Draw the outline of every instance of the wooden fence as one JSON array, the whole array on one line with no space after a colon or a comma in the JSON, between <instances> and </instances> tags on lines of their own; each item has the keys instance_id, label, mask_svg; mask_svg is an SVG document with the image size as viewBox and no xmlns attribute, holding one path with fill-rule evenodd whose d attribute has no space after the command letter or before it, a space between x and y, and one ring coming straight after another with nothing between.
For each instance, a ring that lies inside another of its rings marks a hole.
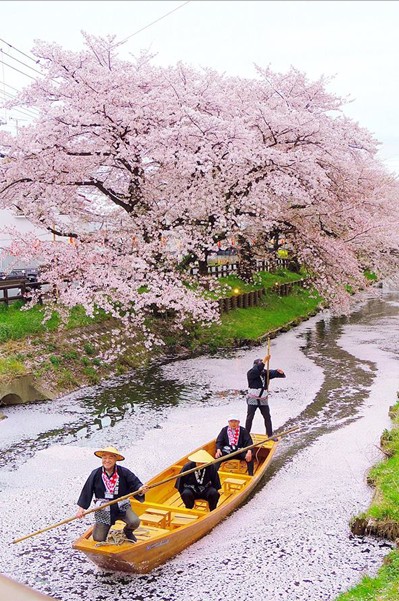
<instances>
[{"instance_id":1,"label":"wooden fence","mask_svg":"<svg viewBox=\"0 0 399 601\"><path fill-rule=\"evenodd\" d=\"M260 305L261 298L267 293L277 294L279 296L286 296L290 294L294 286L298 286L303 287L305 280L301 279L292 282L280 284L276 284L271 288L267 289L263 288L253 291L247 293L237 294L233 296L222 298L218 300L219 310L221 314L237 308L246 308Z\"/></svg>"},{"instance_id":2,"label":"wooden fence","mask_svg":"<svg viewBox=\"0 0 399 601\"><path fill-rule=\"evenodd\" d=\"M276 284L271 288L261 288L257 290L245 293L237 294L229 297L218 299L219 309L221 314L237 308L245 308L258 306L263 296L267 293L273 293L279 296L286 296L291 293L294 285L303 287L305 279L300 279L288 283ZM29 291L40 288L43 284L39 282L31 282L26 279L17 279L13 280L6 280L0 281L0 303L4 302L8 305L10 301L21 300L26 300L29 296Z\"/></svg>"},{"instance_id":3,"label":"wooden fence","mask_svg":"<svg viewBox=\"0 0 399 601\"><path fill-rule=\"evenodd\" d=\"M211 265L207 265L207 274L218 278L237 273L238 267L238 263L225 263L227 264ZM289 263L287 259L278 258L272 263L265 259L256 259L256 271L271 271L273 269L279 268L286 269ZM199 275L199 269L197 266L190 269L190 275Z\"/></svg>"},{"instance_id":4,"label":"wooden fence","mask_svg":"<svg viewBox=\"0 0 399 601\"><path fill-rule=\"evenodd\" d=\"M14 278L16 279L0 280L0 303L3 302L8 305L10 301L21 300L27 300L30 291L40 288L42 284L38 282L31 282L25 278Z\"/></svg>"}]
</instances>

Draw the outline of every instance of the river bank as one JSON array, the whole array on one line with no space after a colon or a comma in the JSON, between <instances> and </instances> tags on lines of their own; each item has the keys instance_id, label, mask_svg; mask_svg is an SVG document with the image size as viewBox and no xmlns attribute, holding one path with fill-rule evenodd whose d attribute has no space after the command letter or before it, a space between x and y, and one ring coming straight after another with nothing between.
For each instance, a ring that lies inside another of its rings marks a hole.
<instances>
[{"instance_id":1,"label":"river bank","mask_svg":"<svg viewBox=\"0 0 399 601\"><path fill-rule=\"evenodd\" d=\"M148 349L139 334L134 339L126 336L122 325L115 320L104 320L73 329L42 333L15 340L10 340L0 345L0 399L6 397L11 404L23 401L15 390L15 381L24 378L29 378L38 400L56 398L86 386L95 385L116 375L122 375L133 369L141 368L155 361L166 361L170 358L186 358L216 351L221 348L236 348L241 346L260 345L268 336L273 337L317 313L321 306L321 299L312 291L296 285L287 297L271 293L264 296L258 306L236 309L222 315L220 324L214 324L208 328L195 326L183 333L171 334L168 319L152 320L153 332L164 340L165 344ZM27 401L35 400L34 391Z\"/></svg>"},{"instance_id":2,"label":"river bank","mask_svg":"<svg viewBox=\"0 0 399 601\"><path fill-rule=\"evenodd\" d=\"M370 470L367 476L367 483L374 488L374 492L371 504L367 510L362 512L351 520L351 530L356 535L366 536L371 535L399 543L399 494L397 484L399 477L399 401L389 411L393 426L390 430L384 430L381 437L381 449L385 457ZM354 588L338 597L336 601L397 601L399 588L399 550L395 549L386 556L375 578L365 577Z\"/></svg>"}]
</instances>

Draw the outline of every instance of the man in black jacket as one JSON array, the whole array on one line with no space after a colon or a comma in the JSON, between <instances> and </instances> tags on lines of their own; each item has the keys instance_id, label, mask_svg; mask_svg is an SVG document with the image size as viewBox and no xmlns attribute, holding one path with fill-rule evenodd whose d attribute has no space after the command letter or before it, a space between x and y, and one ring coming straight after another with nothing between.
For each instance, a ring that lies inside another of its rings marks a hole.
<instances>
[{"instance_id":1,"label":"man in black jacket","mask_svg":"<svg viewBox=\"0 0 399 601\"><path fill-rule=\"evenodd\" d=\"M281 369L271 370L265 369L265 365L269 363L271 355L267 354L264 359L256 359L252 367L247 373L248 388L247 401L247 414L245 428L249 433L251 430L254 416L258 407L264 419L267 437L271 437L273 433L271 418L268 402L268 392L269 380L275 378L285 378L285 372Z\"/></svg>"},{"instance_id":2,"label":"man in black jacket","mask_svg":"<svg viewBox=\"0 0 399 601\"><path fill-rule=\"evenodd\" d=\"M199 468L187 475L181 476L177 479L175 486L178 490L186 508L192 509L196 499L203 499L208 502L210 511L216 508L220 495L221 482L215 465L210 465L204 468L200 466L213 461L213 458L206 450L202 449L188 456L189 462L184 465L181 472L189 471L197 466Z\"/></svg>"},{"instance_id":3,"label":"man in black jacket","mask_svg":"<svg viewBox=\"0 0 399 601\"><path fill-rule=\"evenodd\" d=\"M234 413L228 419L228 426L225 426L220 432L216 440L216 449L215 458L218 458L253 444L252 438L249 433L244 427L240 426L240 421ZM245 452L234 456L235 459L244 459L247 463L248 474L252 476L253 475L254 465L251 448ZM217 465L220 467L221 462Z\"/></svg>"},{"instance_id":4,"label":"man in black jacket","mask_svg":"<svg viewBox=\"0 0 399 601\"><path fill-rule=\"evenodd\" d=\"M100 506L112 500L126 495L131 492L137 492L136 499L143 503L145 493L148 489L147 485L143 485L136 475L127 468L117 465L115 462L125 460L115 447L108 447L97 451L93 454L102 459L102 466L92 471L85 484L78 500L78 506L77 517L82 517L90 505L94 494L95 500L95 505ZM93 540L98 541L105 541L111 526L119 519L126 523L124 533L127 539L133 542L137 540L133 532L140 526L140 521L137 515L133 512L129 498L94 513L95 523L93 531Z\"/></svg>"}]
</instances>

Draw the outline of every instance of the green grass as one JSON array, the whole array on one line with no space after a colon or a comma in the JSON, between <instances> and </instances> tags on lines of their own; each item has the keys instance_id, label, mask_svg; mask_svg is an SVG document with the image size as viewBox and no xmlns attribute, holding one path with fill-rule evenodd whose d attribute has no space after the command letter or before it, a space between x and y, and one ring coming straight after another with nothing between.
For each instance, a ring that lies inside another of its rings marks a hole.
<instances>
[{"instance_id":1,"label":"green grass","mask_svg":"<svg viewBox=\"0 0 399 601\"><path fill-rule=\"evenodd\" d=\"M204 294L206 298L213 299L226 298L234 295L253 291L261 288L270 289L277 284L287 283L297 281L306 277L306 275L281 269L274 273L266 272L259 272L255 275L251 284L245 282L236 275L230 275L219 278L214 282L216 287L211 291L206 291Z\"/></svg>"},{"instance_id":2,"label":"green grass","mask_svg":"<svg viewBox=\"0 0 399 601\"><path fill-rule=\"evenodd\" d=\"M375 486L376 491L369 509L358 517L363 519L372 518L375 523L386 524L394 523L399 525L399 402L392 410L393 427L391 431L384 431L382 438L383 448L389 456L371 469L368 475L368 481ZM336 601L397 601L399 597L399 552L395 549L385 559L383 565L375 578L364 577L358 585L346 593L339 596Z\"/></svg>"},{"instance_id":3,"label":"green grass","mask_svg":"<svg viewBox=\"0 0 399 601\"><path fill-rule=\"evenodd\" d=\"M44 308L37 305L28 310L22 310L22 301L18 301L8 306L4 304L0 305L0 344L12 340L18 340L30 336L58 330L62 324L57 312L53 312L51 319L44 321ZM254 284L247 284L234 275L221 278L216 283L218 290L204 293L209 299L216 299L254 290L261 288L271 288L277 283L284 283L300 279L302 275L284 270L280 270L276 273L260 272L254 276ZM108 316L100 309L93 318L87 316L82 306L77 306L70 309L68 321L64 326L67 330L78 327L82 327L106 320ZM89 344L85 350L88 355L93 354Z\"/></svg>"},{"instance_id":4,"label":"green grass","mask_svg":"<svg viewBox=\"0 0 399 601\"><path fill-rule=\"evenodd\" d=\"M26 372L24 365L20 358L18 358L15 356L8 356L10 357L1 358L0 363L0 377L13 377L25 374Z\"/></svg>"},{"instance_id":5,"label":"green grass","mask_svg":"<svg viewBox=\"0 0 399 601\"><path fill-rule=\"evenodd\" d=\"M368 510L364 515L382 521L391 520L399 523L399 402L391 411L393 422L393 428L389 432L385 430L382 436L382 442L384 449L390 456L379 463L370 470L368 476L368 480L375 487L378 492L374 497L372 502Z\"/></svg>"},{"instance_id":6,"label":"green grass","mask_svg":"<svg viewBox=\"0 0 399 601\"><path fill-rule=\"evenodd\" d=\"M0 344L9 340L17 340L33 334L37 334L48 331L52 331L57 329L60 321L58 315L53 313L52 318L43 324L44 311L42 307L36 306L27 311L21 310L21 303L15 302L9 306L2 304L0 308Z\"/></svg>"},{"instance_id":7,"label":"green grass","mask_svg":"<svg viewBox=\"0 0 399 601\"><path fill-rule=\"evenodd\" d=\"M55 331L60 327L61 321L57 312L53 312L50 320L43 322L44 314L44 309L37 305L28 310L21 309L22 303L18 301L8 306L4 304L0 305L0 344L11 340L16 340L24 338L31 335L35 335L53 331ZM78 306L71 309L65 328L69 329L86 326L106 319L105 313L100 311L92 318L87 316L83 307Z\"/></svg>"},{"instance_id":8,"label":"green grass","mask_svg":"<svg viewBox=\"0 0 399 601\"><path fill-rule=\"evenodd\" d=\"M369 270L365 270L364 273L365 278L370 281L377 281L378 279L377 275Z\"/></svg>"},{"instance_id":9,"label":"green grass","mask_svg":"<svg viewBox=\"0 0 399 601\"><path fill-rule=\"evenodd\" d=\"M221 317L221 324L214 324L207 328L194 326L189 333L190 340L185 339L185 344L190 344L192 349L204 345L213 350L236 345L238 340L257 340L268 332L284 326L295 320L299 319L314 313L321 303L321 299L314 291L295 286L293 290L288 296L280 297L271 291L264 296L259 306L245 309L238 309L225 313Z\"/></svg>"},{"instance_id":10,"label":"green grass","mask_svg":"<svg viewBox=\"0 0 399 601\"><path fill-rule=\"evenodd\" d=\"M349 591L340 595L335 601L397 601L399 597L399 552L395 549L384 559L384 563L382 567L375 578L364 577L356 587Z\"/></svg>"}]
</instances>

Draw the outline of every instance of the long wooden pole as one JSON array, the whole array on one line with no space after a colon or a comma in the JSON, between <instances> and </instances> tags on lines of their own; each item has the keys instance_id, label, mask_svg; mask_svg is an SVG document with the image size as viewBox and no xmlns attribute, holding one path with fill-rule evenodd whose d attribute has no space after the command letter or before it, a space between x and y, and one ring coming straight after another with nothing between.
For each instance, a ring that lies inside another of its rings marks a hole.
<instances>
[{"instance_id":1,"label":"long wooden pole","mask_svg":"<svg viewBox=\"0 0 399 601\"><path fill-rule=\"evenodd\" d=\"M24 536L13 540L12 543L15 544L42 533L66 524L85 516L105 508L134 496L139 493L139 490L132 492L97 507L85 511L81 517L75 516L70 517ZM300 429L300 427L296 426L279 434L269 437L265 437L265 439L257 442L233 452L229 454L202 465L200 469L202 469L214 464L224 461L253 448L253 447L262 445L272 439L280 438ZM163 480L152 484L148 486L148 490L164 484L174 479L190 474L199 469L197 466L196 467L174 475Z\"/></svg>"},{"instance_id":2,"label":"long wooden pole","mask_svg":"<svg viewBox=\"0 0 399 601\"><path fill-rule=\"evenodd\" d=\"M267 354L268 357L267 362L266 384L266 392L268 395L269 389L269 376L270 368L269 370L270 360L270 337L268 337L268 341Z\"/></svg>"}]
</instances>

